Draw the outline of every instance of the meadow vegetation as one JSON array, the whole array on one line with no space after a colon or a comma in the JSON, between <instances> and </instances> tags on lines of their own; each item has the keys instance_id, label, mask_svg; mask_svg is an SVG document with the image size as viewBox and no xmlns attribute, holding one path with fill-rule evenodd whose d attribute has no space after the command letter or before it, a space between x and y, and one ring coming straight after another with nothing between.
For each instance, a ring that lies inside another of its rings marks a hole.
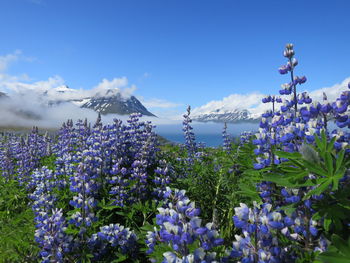
<instances>
[{"instance_id":1,"label":"meadow vegetation","mask_svg":"<svg viewBox=\"0 0 350 263\"><path fill-rule=\"evenodd\" d=\"M325 93L323 101L313 101L306 92L298 94L297 86L306 83L306 76L295 76L295 69L298 63L294 56L293 45L287 44L284 53L287 62L278 71L288 76L289 81L281 86L280 96L267 96L262 102L271 104L271 110L264 113L256 133L246 132L238 140L232 141L224 126L222 147L208 148L197 143L191 124L190 106L184 116L183 127L186 143L182 145L160 144L152 123L142 121L140 114L132 114L126 124L116 119L112 125L103 125L100 116L92 126L86 121L80 120L75 123L71 120L64 122L56 137L43 134L35 128L25 136L5 132L0 138L0 262L165 262L170 263L187 262L231 262L254 263L312 262L345 263L350 262L350 206L349 135L350 121L348 107L350 100L350 91L344 91L335 102L328 101ZM329 122L335 122L338 128L333 130L328 129Z\"/></svg>"}]
</instances>

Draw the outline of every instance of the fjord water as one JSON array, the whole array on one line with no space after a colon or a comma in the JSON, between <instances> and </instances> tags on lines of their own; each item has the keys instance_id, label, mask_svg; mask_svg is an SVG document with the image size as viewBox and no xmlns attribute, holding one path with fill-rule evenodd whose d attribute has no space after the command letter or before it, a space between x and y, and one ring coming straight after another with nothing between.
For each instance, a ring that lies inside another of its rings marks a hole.
<instances>
[{"instance_id":1,"label":"fjord water","mask_svg":"<svg viewBox=\"0 0 350 263\"><path fill-rule=\"evenodd\" d=\"M196 122L192 124L194 134L195 132L196 142L200 142L205 143L206 146L211 147L217 147L222 145L223 141L222 136L222 132L224 125L223 123L196 123ZM164 124L162 125L156 125L156 132L161 136L167 139L172 142L179 143L185 143L184 134L182 128L182 124ZM247 131L257 131L259 127L259 123L243 122L237 123L227 124L227 130L229 134L233 137L239 136L242 132Z\"/></svg>"}]
</instances>

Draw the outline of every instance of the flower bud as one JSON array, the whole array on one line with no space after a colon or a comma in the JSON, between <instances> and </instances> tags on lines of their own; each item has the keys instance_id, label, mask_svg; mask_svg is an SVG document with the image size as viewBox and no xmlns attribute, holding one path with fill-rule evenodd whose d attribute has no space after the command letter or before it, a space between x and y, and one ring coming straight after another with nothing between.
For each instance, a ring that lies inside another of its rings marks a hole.
<instances>
[{"instance_id":1,"label":"flower bud","mask_svg":"<svg viewBox=\"0 0 350 263\"><path fill-rule=\"evenodd\" d=\"M295 57L294 59L293 57L292 62L293 67L297 66L298 65L298 61Z\"/></svg>"},{"instance_id":2,"label":"flower bud","mask_svg":"<svg viewBox=\"0 0 350 263\"><path fill-rule=\"evenodd\" d=\"M287 45L286 43L286 49L291 50L293 49L293 44L292 43L288 43Z\"/></svg>"}]
</instances>

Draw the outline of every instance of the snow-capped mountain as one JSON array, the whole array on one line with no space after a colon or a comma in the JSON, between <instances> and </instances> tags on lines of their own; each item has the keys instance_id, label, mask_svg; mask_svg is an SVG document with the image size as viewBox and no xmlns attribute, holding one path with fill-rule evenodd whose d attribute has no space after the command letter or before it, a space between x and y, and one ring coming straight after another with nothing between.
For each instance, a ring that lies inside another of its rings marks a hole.
<instances>
[{"instance_id":1,"label":"snow-capped mountain","mask_svg":"<svg viewBox=\"0 0 350 263\"><path fill-rule=\"evenodd\" d=\"M93 97L85 101L84 100L77 103L84 103L80 106L83 108L87 108L92 109L103 114L108 114L113 113L123 115L127 115L133 113L140 113L147 116L156 116L148 111L141 103L136 97L132 96L128 98L124 98L118 93L111 96Z\"/></svg>"},{"instance_id":2,"label":"snow-capped mountain","mask_svg":"<svg viewBox=\"0 0 350 263\"><path fill-rule=\"evenodd\" d=\"M218 110L213 112L207 113L199 114L192 116L193 120L201 122L224 122L231 123L243 121L255 121L259 119L259 117L255 115L254 115L247 110L246 109L238 110L240 109L235 109L231 111L221 112Z\"/></svg>"},{"instance_id":3,"label":"snow-capped mountain","mask_svg":"<svg viewBox=\"0 0 350 263\"><path fill-rule=\"evenodd\" d=\"M193 109L191 116L193 120L203 122L228 122L228 123L244 121L256 121L260 119L261 114L267 110L269 106L264 104L262 104L261 100L264 95L259 93L253 93L247 95L233 94L220 100L211 101L206 104L199 107Z\"/></svg>"},{"instance_id":4,"label":"snow-capped mountain","mask_svg":"<svg viewBox=\"0 0 350 263\"><path fill-rule=\"evenodd\" d=\"M148 111L142 104L135 96L122 96L118 89L110 89L98 91L94 95L88 94L88 92L80 90L71 89L66 86L61 87L55 88L45 92L44 94L48 99L48 105L52 106L66 102L70 102L82 108L86 108L91 109L102 114L112 114L127 115L133 113L140 113L147 116L156 116Z\"/></svg>"},{"instance_id":5,"label":"snow-capped mountain","mask_svg":"<svg viewBox=\"0 0 350 263\"><path fill-rule=\"evenodd\" d=\"M216 122L227 122L250 121L258 121L261 117L261 115L272 107L271 103L262 104L262 98L268 94L256 93L242 94L232 94L219 100L214 100L192 110L191 115L193 120L205 122L211 121ZM350 78L346 78L345 80L330 87L325 87L309 92L308 95L312 98L313 102L318 102L322 103L324 92L327 96L329 101L335 101L343 91L347 91L349 89L348 84L350 82ZM277 103L274 108L278 110L282 104ZM290 100L289 96L281 96L281 98Z\"/></svg>"}]
</instances>

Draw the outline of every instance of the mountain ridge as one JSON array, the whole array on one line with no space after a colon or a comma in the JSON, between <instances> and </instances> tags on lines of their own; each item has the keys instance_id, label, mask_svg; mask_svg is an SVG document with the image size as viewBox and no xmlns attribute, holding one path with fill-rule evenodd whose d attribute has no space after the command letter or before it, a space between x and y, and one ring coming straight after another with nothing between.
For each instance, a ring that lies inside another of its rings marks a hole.
<instances>
[{"instance_id":1,"label":"mountain ridge","mask_svg":"<svg viewBox=\"0 0 350 263\"><path fill-rule=\"evenodd\" d=\"M140 113L143 115L157 117L152 113L134 96L123 96L121 92L117 89L113 89L101 90L92 95L87 93L89 91L81 91L69 88L69 87L65 85L59 87L43 91L39 93L34 93L34 99L35 97L41 106L54 107L64 103L71 103L81 108L91 109L103 115L109 114L128 115L132 113ZM15 113L20 112L22 116L29 118L34 115L29 111L24 111L20 109L20 105L13 104L13 109L10 110ZM5 99L11 100L10 96L3 92L0 92L0 99ZM34 119L39 119L36 115ZM21 97L26 94L20 94Z\"/></svg>"}]
</instances>

